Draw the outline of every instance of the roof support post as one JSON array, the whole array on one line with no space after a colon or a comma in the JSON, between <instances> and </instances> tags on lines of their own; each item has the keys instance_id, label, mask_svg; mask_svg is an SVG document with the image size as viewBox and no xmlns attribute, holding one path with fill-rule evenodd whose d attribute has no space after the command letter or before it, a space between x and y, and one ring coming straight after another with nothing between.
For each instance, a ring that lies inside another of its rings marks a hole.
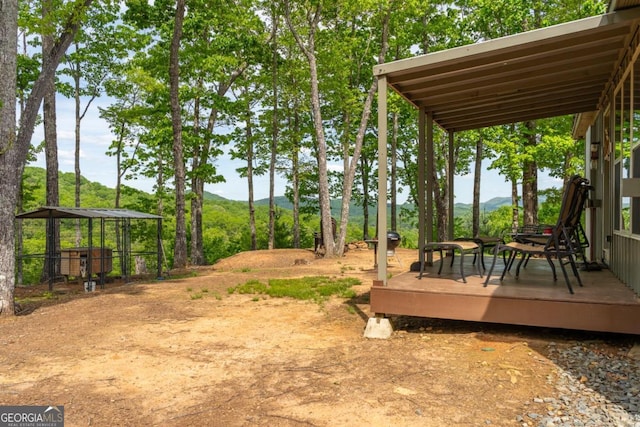
<instances>
[{"instance_id":1,"label":"roof support post","mask_svg":"<svg viewBox=\"0 0 640 427\"><path fill-rule=\"evenodd\" d=\"M427 163L426 168L426 181L427 185L426 200L426 241L429 242L433 241L433 194L434 184L433 179L434 175L434 149L433 126L433 112L427 112L426 117L426 135L427 139L426 144L426 159Z\"/></svg>"},{"instance_id":2,"label":"roof support post","mask_svg":"<svg viewBox=\"0 0 640 427\"><path fill-rule=\"evenodd\" d=\"M449 130L448 135L448 177L447 175L448 183L448 240L454 240L454 180L455 173L454 150L454 132Z\"/></svg>"},{"instance_id":3,"label":"roof support post","mask_svg":"<svg viewBox=\"0 0 640 427\"><path fill-rule=\"evenodd\" d=\"M386 76L379 76L378 79L378 228L378 250L377 254L378 274L378 280L387 286L387 81Z\"/></svg>"},{"instance_id":4,"label":"roof support post","mask_svg":"<svg viewBox=\"0 0 640 427\"><path fill-rule=\"evenodd\" d=\"M425 174L426 162L426 133L426 111L424 107L420 107L418 114L418 156L417 160L418 166L418 180L417 185L418 193L417 197L418 209L418 236L419 260L421 264L425 261L424 258L425 256L424 249L426 241L426 229L425 225L426 217L425 189L426 185L426 178ZM427 261L428 265L432 265L432 252L429 252Z\"/></svg>"},{"instance_id":5,"label":"roof support post","mask_svg":"<svg viewBox=\"0 0 640 427\"><path fill-rule=\"evenodd\" d=\"M157 222L157 279L162 279L162 262L163 258L162 249L162 219L158 217Z\"/></svg>"},{"instance_id":6,"label":"roof support post","mask_svg":"<svg viewBox=\"0 0 640 427\"><path fill-rule=\"evenodd\" d=\"M92 270L93 266L93 218L88 218L88 249L86 262L87 282L90 285L93 272Z\"/></svg>"},{"instance_id":7,"label":"roof support post","mask_svg":"<svg viewBox=\"0 0 640 427\"><path fill-rule=\"evenodd\" d=\"M105 258L106 254L105 249L105 218L101 218L100 221L100 271L99 278L100 276L99 284L102 290L105 288L105 280L106 272L105 274L106 269Z\"/></svg>"}]
</instances>

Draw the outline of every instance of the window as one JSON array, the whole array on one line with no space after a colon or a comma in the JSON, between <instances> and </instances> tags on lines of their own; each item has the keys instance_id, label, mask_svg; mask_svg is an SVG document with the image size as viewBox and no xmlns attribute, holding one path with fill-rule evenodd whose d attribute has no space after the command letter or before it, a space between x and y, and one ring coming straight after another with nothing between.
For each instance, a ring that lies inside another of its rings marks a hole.
<instances>
[{"instance_id":1,"label":"window","mask_svg":"<svg viewBox=\"0 0 640 427\"><path fill-rule=\"evenodd\" d=\"M613 184L614 207L613 227L620 232L640 235L640 197L633 197L625 196L625 180L633 178L640 178L640 56L632 70L626 76L618 88L614 98L615 111L612 125L614 126L613 139L614 168L613 172L614 186Z\"/></svg>"}]
</instances>

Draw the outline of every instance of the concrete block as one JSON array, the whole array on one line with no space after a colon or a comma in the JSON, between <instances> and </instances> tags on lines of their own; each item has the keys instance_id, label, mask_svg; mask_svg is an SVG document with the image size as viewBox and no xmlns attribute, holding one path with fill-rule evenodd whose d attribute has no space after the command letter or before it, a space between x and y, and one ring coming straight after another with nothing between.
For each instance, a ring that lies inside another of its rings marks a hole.
<instances>
[{"instance_id":1,"label":"concrete block","mask_svg":"<svg viewBox=\"0 0 640 427\"><path fill-rule=\"evenodd\" d=\"M364 332L364 338L386 339L390 338L393 332L393 328L391 322L388 318L380 317L373 317L369 318Z\"/></svg>"}]
</instances>

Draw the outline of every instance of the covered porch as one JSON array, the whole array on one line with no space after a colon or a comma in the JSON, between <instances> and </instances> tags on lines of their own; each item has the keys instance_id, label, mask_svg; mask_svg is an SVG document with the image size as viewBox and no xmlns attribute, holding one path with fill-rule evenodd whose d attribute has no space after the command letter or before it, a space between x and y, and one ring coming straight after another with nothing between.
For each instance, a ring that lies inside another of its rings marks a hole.
<instances>
[{"instance_id":1,"label":"covered porch","mask_svg":"<svg viewBox=\"0 0 640 427\"><path fill-rule=\"evenodd\" d=\"M484 286L486 274L481 279L474 271L471 256L465 266L467 284L461 281L457 260L451 268L449 259L445 259L442 273L438 276L439 260L426 269L422 279L418 279L419 272L407 271L396 273L384 283L378 280L373 282L370 299L372 312L387 315L406 315L422 317L571 329L632 334L640 334L640 299L607 269L596 271L579 271L584 287L578 287L574 277L570 275L576 294L570 294L560 272L557 282L553 281L550 267L545 260L532 259L516 280L513 272L507 272L501 284L500 278L505 265L499 258L488 285Z\"/></svg>"},{"instance_id":2,"label":"covered porch","mask_svg":"<svg viewBox=\"0 0 640 427\"><path fill-rule=\"evenodd\" d=\"M378 234L385 235L387 231L387 91L392 89L418 110L418 168L417 197L419 224L418 253L421 261L432 263L433 252L423 250L434 237L433 205L434 127L438 126L449 135L449 170L454 171L453 150L456 132L563 115L577 115L573 134L579 139L591 131L585 149L585 176L596 188L586 216L588 237L591 242L590 261L604 262L610 267L601 271L582 272L583 288L574 283L575 295L570 294L561 275L555 284L546 262L530 264L518 280L508 274L500 285L501 263L488 286L483 286L484 280L471 274L473 270L469 265L467 283L461 283L457 268L446 265L442 275L437 275L438 262L421 281L413 271L389 277L385 263L386 243L382 238L378 250L379 271L371 292L371 309L378 319L391 314L623 333L640 334L640 290L635 272L640 264L640 252L635 250L615 251L617 238L640 244L640 236L626 231L620 238L613 219L614 198L640 196L640 192L617 191L613 162L601 155L601 142L609 138L593 124L608 110L615 111L614 92L623 86L621 75L629 75L630 66L640 54L640 1L613 3L609 13L510 36L379 65L373 68L378 80L378 165ZM453 222L454 199L449 197L448 240L453 240ZM449 194L455 194L453 174L447 175ZM611 112L612 130L621 127L612 120L616 115ZM631 213L635 219L640 209Z\"/></svg>"}]
</instances>

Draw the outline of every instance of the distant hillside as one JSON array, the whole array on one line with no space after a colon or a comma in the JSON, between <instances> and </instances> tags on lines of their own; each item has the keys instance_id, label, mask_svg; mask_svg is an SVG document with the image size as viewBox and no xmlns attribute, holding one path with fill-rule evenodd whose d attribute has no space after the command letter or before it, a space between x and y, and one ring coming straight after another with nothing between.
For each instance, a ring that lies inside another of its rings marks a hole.
<instances>
[{"instance_id":1,"label":"distant hillside","mask_svg":"<svg viewBox=\"0 0 640 427\"><path fill-rule=\"evenodd\" d=\"M480 202L480 210L486 212L491 212L503 206L511 206L511 197L496 197L484 202ZM464 215L472 210L472 204L456 203L454 206L455 215L458 216ZM293 204L284 196L277 196L275 199L275 204L280 208L291 210L293 209ZM352 200L350 207L350 217L359 217L363 215L363 210L362 206L355 204ZM331 201L332 212L335 215L340 212L341 204L341 199L335 199ZM256 206L265 206L269 204L269 199L266 198L255 201ZM414 208L412 204L405 203L399 207ZM375 206L370 208L370 215L375 215Z\"/></svg>"},{"instance_id":2,"label":"distant hillside","mask_svg":"<svg viewBox=\"0 0 640 427\"><path fill-rule=\"evenodd\" d=\"M288 200L286 196L277 196L275 199L275 204L280 208L291 210L293 209L293 204ZM350 208L350 216L358 217L363 215L363 209L361 205L357 204L353 201L351 201ZM335 199L331 201L331 209L334 216L340 213L341 207L341 199ZM256 206L265 206L269 205L269 200L270 199L266 198L255 201ZM370 207L370 213L374 211L374 207Z\"/></svg>"},{"instance_id":3,"label":"distant hillside","mask_svg":"<svg viewBox=\"0 0 640 427\"><path fill-rule=\"evenodd\" d=\"M96 182L91 182L82 177L82 206L101 207L112 207L115 199L115 190ZM25 170L25 189L30 193L28 197L27 208L35 208L45 204L45 184L46 174L44 168L28 167ZM74 174L60 172L60 206L74 206ZM204 192L205 203L209 206L216 203L223 203L227 206L236 206L238 210L242 210L248 202L231 200L210 192ZM143 196L147 196L151 200L153 196L142 191L126 187L122 197L122 204L130 206L135 205ZM510 197L496 197L480 204L480 212L491 212L502 206L510 205L511 201ZM360 221L363 216L363 207L352 200L350 207L350 219ZM284 196L276 196L275 203L278 208L286 210L293 210L293 204ZM468 214L472 208L472 204L456 203L454 207L456 217ZM332 214L338 216L341 209L341 199L331 200ZM269 205L269 198L254 201L256 206L265 207ZM369 215L374 219L376 214L375 205L369 208ZM399 208L405 207L411 209L415 207L410 204L402 204Z\"/></svg>"},{"instance_id":4,"label":"distant hillside","mask_svg":"<svg viewBox=\"0 0 640 427\"><path fill-rule=\"evenodd\" d=\"M209 201L228 201L230 200L216 194L205 191L204 194L204 200Z\"/></svg>"},{"instance_id":5,"label":"distant hillside","mask_svg":"<svg viewBox=\"0 0 640 427\"><path fill-rule=\"evenodd\" d=\"M503 206L511 206L511 197L496 197L484 202L480 202L480 212L491 212ZM472 204L462 203L456 203L454 206L455 216L464 216L472 211Z\"/></svg>"}]
</instances>

